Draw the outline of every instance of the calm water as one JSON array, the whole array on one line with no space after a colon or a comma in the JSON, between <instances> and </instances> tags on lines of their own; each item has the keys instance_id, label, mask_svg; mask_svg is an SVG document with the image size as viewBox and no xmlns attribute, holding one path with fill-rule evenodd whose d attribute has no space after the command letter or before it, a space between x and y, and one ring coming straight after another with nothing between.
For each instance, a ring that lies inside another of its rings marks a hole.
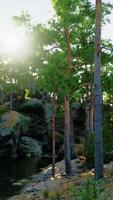
<instances>
[{"instance_id":1,"label":"calm water","mask_svg":"<svg viewBox=\"0 0 113 200\"><path fill-rule=\"evenodd\" d=\"M42 161L38 161L34 158L31 159L27 158L22 159L18 158L14 160L4 161L0 162L0 200L6 200L8 197L18 193L19 192L19 188L16 186L11 185L13 184L13 183L22 179L28 178L32 175L40 172L42 167L48 166L46 165L50 163L48 161L44 162Z\"/></svg>"}]
</instances>

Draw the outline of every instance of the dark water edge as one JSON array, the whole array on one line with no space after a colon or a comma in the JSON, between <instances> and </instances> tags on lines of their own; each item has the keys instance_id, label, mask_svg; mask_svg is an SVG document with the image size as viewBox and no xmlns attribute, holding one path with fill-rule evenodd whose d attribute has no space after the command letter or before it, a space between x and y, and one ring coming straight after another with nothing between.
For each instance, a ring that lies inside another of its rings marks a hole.
<instances>
[{"instance_id":1,"label":"dark water edge","mask_svg":"<svg viewBox=\"0 0 113 200\"><path fill-rule=\"evenodd\" d=\"M20 188L16 186L13 186L13 183L18 181L22 179L27 179L34 174L35 174L39 173L42 169L44 167L48 165L49 163L49 161L45 159L40 161L35 158L18 158L14 159L5 161L0 161L0 200L5 200L9 199L7 198L16 194L19 194L20 190Z\"/></svg>"}]
</instances>

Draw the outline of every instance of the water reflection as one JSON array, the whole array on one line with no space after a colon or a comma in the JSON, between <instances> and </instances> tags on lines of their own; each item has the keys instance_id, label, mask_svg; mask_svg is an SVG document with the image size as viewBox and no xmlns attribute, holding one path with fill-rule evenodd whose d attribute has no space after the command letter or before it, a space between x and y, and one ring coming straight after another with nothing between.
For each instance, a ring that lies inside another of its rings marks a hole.
<instances>
[{"instance_id":1,"label":"water reflection","mask_svg":"<svg viewBox=\"0 0 113 200\"><path fill-rule=\"evenodd\" d=\"M48 163L49 165L48 161L39 161L35 158L29 159L31 158L16 158L18 159L14 159L0 162L0 200L5 200L6 198L7 197L12 195L17 194L18 190L16 187L12 186L12 183L24 178L28 178L32 175L38 173L45 164L46 167Z\"/></svg>"}]
</instances>

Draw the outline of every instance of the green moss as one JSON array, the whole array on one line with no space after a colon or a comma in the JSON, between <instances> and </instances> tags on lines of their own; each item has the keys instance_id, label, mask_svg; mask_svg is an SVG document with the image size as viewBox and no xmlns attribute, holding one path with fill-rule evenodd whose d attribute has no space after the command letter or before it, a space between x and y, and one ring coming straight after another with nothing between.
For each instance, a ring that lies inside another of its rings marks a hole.
<instances>
[{"instance_id":1,"label":"green moss","mask_svg":"<svg viewBox=\"0 0 113 200\"><path fill-rule=\"evenodd\" d=\"M8 112L9 110L7 106L8 105L0 105L0 116Z\"/></svg>"},{"instance_id":2,"label":"green moss","mask_svg":"<svg viewBox=\"0 0 113 200\"><path fill-rule=\"evenodd\" d=\"M48 199L49 197L49 191L50 190L47 189L43 190L42 194L44 199Z\"/></svg>"}]
</instances>

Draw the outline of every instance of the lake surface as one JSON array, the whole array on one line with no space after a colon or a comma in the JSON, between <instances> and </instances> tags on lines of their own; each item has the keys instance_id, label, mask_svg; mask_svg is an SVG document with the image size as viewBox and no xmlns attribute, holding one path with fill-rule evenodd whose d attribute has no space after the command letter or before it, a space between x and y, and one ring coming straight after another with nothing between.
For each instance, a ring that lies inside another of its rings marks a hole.
<instances>
[{"instance_id":1,"label":"lake surface","mask_svg":"<svg viewBox=\"0 0 113 200\"><path fill-rule=\"evenodd\" d=\"M15 159L7 161L0 161L0 200L5 200L10 196L15 195L13 194L18 194L20 190L19 191L19 187L15 186L13 186L13 183L18 181L22 179L29 178L31 175L39 173L42 169L44 167L48 165L49 163L50 162L45 160L39 161L35 158L29 159L31 158L18 158L16 159Z\"/></svg>"}]
</instances>

